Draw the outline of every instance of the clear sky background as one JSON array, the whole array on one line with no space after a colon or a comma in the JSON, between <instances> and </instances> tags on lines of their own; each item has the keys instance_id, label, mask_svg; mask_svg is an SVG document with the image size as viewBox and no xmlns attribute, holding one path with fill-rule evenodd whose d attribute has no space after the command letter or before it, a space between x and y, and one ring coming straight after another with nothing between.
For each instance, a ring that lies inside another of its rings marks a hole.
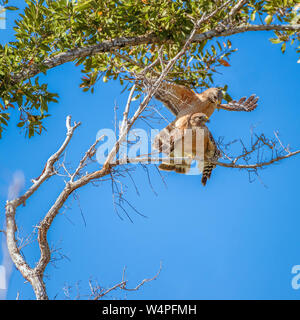
<instances>
[{"instance_id":1,"label":"clear sky background","mask_svg":"<svg viewBox=\"0 0 300 320\"><path fill-rule=\"evenodd\" d=\"M71 197L68 202L68 207L57 216L48 235L49 242L67 257L46 268L46 284L50 298L65 299L63 287L70 286L72 298L76 297L78 284L82 298L87 298L89 279L96 280L104 287L112 286L121 280L123 268L127 268L128 286L135 287L142 279L154 277L162 260L162 270L157 280L146 284L136 293L113 292L108 298L127 299L300 299L300 290L294 290L291 285L293 266L300 264L300 212L299 197L300 175L299 170L300 156L280 162L260 172L260 179L250 183L246 171L217 167L205 189L201 184L201 176L186 176L170 173L164 173L167 188L154 167L149 167L154 193L149 185L146 172L140 167L132 174L140 192L139 197L128 177L122 180L128 184L126 199L148 218L143 218L128 208L132 223L123 215L122 221L113 209L111 183L102 183L98 187L86 186L78 192L79 202ZM241 137L249 141L251 125L257 125L257 131L272 135L274 130L279 130L284 143L289 143L295 149L300 147L299 131L300 117L300 64L296 63L299 58L293 48L288 47L284 56L279 47L268 42L273 33L254 32L231 37L232 43L239 50L230 58L231 67L224 67L216 78L216 86L228 84L231 97L236 98L254 93L260 97L258 109L251 113L219 111L213 115L209 127L215 137L225 136L228 141ZM46 79L51 90L60 94L59 104L50 104L51 117L44 122L48 131L29 140L15 126L17 118L15 114L0 144L0 224L4 223L4 207L9 185L15 172L22 171L26 177L25 189L31 185L30 179L39 176L48 157L57 150L65 136L65 117L71 113L73 120L82 122L67 150L67 162L74 167L81 156L94 140L98 130L105 128L113 128L114 108L115 103L122 109L127 98L126 94L120 94L122 89L117 82L98 83L94 94L84 93L79 87L81 72L72 63L48 71ZM56 198L63 184L63 178L54 178L43 185L24 207L18 209L17 220L21 234L26 235L36 226ZM19 290L21 299L35 299L31 288L15 268L10 277L7 298L14 300ZM17 13L8 12L7 30L0 30L1 44L13 38L13 20ZM23 249L27 259L33 265L39 257L37 242ZM11 1L11 5L22 6L23 1ZM0 251L0 262L3 255Z\"/></svg>"}]
</instances>

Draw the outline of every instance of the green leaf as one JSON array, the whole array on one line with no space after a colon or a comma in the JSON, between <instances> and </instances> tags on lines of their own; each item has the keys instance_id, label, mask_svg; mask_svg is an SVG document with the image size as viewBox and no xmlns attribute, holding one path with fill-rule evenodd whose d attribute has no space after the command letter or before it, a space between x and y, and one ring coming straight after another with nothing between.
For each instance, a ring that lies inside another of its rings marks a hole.
<instances>
[{"instance_id":1,"label":"green leaf","mask_svg":"<svg viewBox=\"0 0 300 320\"><path fill-rule=\"evenodd\" d=\"M6 6L5 9L7 10L16 11L14 10L19 10L19 8L14 6Z\"/></svg>"},{"instance_id":2,"label":"green leaf","mask_svg":"<svg viewBox=\"0 0 300 320\"><path fill-rule=\"evenodd\" d=\"M269 40L274 44L278 44L282 42L283 41L278 38L270 38Z\"/></svg>"},{"instance_id":3,"label":"green leaf","mask_svg":"<svg viewBox=\"0 0 300 320\"><path fill-rule=\"evenodd\" d=\"M22 127L26 124L25 123L23 120L21 123L20 121L17 125L17 127L21 128Z\"/></svg>"},{"instance_id":4,"label":"green leaf","mask_svg":"<svg viewBox=\"0 0 300 320\"><path fill-rule=\"evenodd\" d=\"M265 19L265 23L269 25L272 21L273 20L273 16L271 15L267 15Z\"/></svg>"}]
</instances>

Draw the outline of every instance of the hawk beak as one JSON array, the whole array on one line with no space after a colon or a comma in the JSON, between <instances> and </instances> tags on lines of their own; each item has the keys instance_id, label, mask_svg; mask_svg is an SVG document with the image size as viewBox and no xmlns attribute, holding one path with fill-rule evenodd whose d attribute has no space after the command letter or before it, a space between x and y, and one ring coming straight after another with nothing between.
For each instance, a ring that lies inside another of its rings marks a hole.
<instances>
[{"instance_id":1,"label":"hawk beak","mask_svg":"<svg viewBox=\"0 0 300 320\"><path fill-rule=\"evenodd\" d=\"M206 116L206 122L210 122L209 118Z\"/></svg>"},{"instance_id":2,"label":"hawk beak","mask_svg":"<svg viewBox=\"0 0 300 320\"><path fill-rule=\"evenodd\" d=\"M218 110L219 110L221 106L222 100L217 100L216 107Z\"/></svg>"},{"instance_id":3,"label":"hawk beak","mask_svg":"<svg viewBox=\"0 0 300 320\"><path fill-rule=\"evenodd\" d=\"M217 100L217 104L219 107L222 102L223 98L223 94L221 90L221 88L219 88L218 96Z\"/></svg>"}]
</instances>

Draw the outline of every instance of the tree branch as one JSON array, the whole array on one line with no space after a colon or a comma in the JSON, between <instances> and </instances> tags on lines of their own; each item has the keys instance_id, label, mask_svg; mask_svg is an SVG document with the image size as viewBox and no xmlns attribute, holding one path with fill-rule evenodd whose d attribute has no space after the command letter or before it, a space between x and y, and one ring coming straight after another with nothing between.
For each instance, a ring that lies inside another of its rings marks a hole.
<instances>
[{"instance_id":1,"label":"tree branch","mask_svg":"<svg viewBox=\"0 0 300 320\"><path fill-rule=\"evenodd\" d=\"M250 1L248 0L239 0L235 6L233 6L229 14L229 18L230 18L234 17L243 6L248 2Z\"/></svg>"},{"instance_id":2,"label":"tree branch","mask_svg":"<svg viewBox=\"0 0 300 320\"><path fill-rule=\"evenodd\" d=\"M97 294L94 294L94 300L98 300L106 295L112 291L117 289L120 288L121 290L130 291L136 291L146 283L149 282L156 280L160 274L162 269L162 263L160 263L160 267L157 273L151 278L147 278L141 281L136 287L132 288L128 288L127 285L128 280L125 280L125 268L124 270L121 282L106 290L101 290L101 292ZM96 291L93 287L93 292L98 291L99 288L96 288Z\"/></svg>"},{"instance_id":3,"label":"tree branch","mask_svg":"<svg viewBox=\"0 0 300 320\"><path fill-rule=\"evenodd\" d=\"M74 126L70 126L71 118L69 115L66 121L67 132L65 140L57 152L52 155L48 160L41 175L35 180L33 184L25 194L13 200L7 201L5 215L6 213L6 234L8 250L13 261L18 270L20 271L24 278L30 282L34 290L37 299L48 299L48 298L42 276L37 270L30 268L23 257L18 246L16 236L17 227L15 219L16 210L21 204L25 204L26 200L35 193L44 181L53 175L53 167L69 143L75 130L81 123L75 123Z\"/></svg>"},{"instance_id":4,"label":"tree branch","mask_svg":"<svg viewBox=\"0 0 300 320\"><path fill-rule=\"evenodd\" d=\"M255 169L262 168L264 167L280 161L294 156L298 154L300 154L300 150L296 150L298 151L288 153L288 154L281 156L276 157L268 161L260 162L253 164L237 164L233 162L232 163L216 162L215 163L215 164L220 166L229 168L246 169Z\"/></svg>"},{"instance_id":5,"label":"tree branch","mask_svg":"<svg viewBox=\"0 0 300 320\"><path fill-rule=\"evenodd\" d=\"M113 40L106 40L98 44L86 47L78 48L63 52L56 55L45 60L43 64L48 70L76 59L90 56L126 47L148 44L153 44L162 42L155 34L149 34L149 35L125 38L117 38ZM300 24L290 25L251 25L247 24L227 29L218 27L203 33L195 34L190 42L201 42L214 37L218 37L227 36L250 31L291 31L300 32ZM11 80L14 82L18 82L33 77L41 72L40 66L33 64L25 69L23 72L11 75Z\"/></svg>"}]
</instances>

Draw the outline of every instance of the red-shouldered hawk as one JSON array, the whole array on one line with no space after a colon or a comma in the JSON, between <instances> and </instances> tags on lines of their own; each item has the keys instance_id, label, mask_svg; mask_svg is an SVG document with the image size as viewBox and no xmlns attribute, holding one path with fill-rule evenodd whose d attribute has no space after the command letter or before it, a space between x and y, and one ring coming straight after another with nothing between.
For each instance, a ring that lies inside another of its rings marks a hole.
<instances>
[{"instance_id":1,"label":"red-shouldered hawk","mask_svg":"<svg viewBox=\"0 0 300 320\"><path fill-rule=\"evenodd\" d=\"M201 112L205 114L209 117L211 116L215 109L222 109L232 111L246 111L248 112L254 110L257 106L258 97L253 95L248 98L244 97L238 101L234 100L226 104L221 104L223 97L222 90L219 88L210 88L199 94L181 85L167 82L163 82L155 94L155 98L159 100L178 118L186 114L189 114L197 112Z\"/></svg>"},{"instance_id":2,"label":"red-shouldered hawk","mask_svg":"<svg viewBox=\"0 0 300 320\"><path fill-rule=\"evenodd\" d=\"M169 171L173 171L185 174L189 172L191 163L194 159L198 161L198 166L202 173L202 184L206 185L207 180L210 178L212 171L215 167L214 163L220 157L220 153L212 136L205 124L208 120L208 116L203 113L194 113L185 115L174 121L165 128L155 140L155 147L161 152L168 154L170 158L168 161L163 162L159 165L159 169ZM173 158L189 158L178 162Z\"/></svg>"},{"instance_id":3,"label":"red-shouldered hawk","mask_svg":"<svg viewBox=\"0 0 300 320\"><path fill-rule=\"evenodd\" d=\"M205 185L211 174L214 165L208 160L213 158L215 162L220 157L220 153L211 134L204 124L217 108L232 111L253 111L257 106L258 97L252 95L247 99L245 96L238 101L234 100L226 104L222 104L223 95L221 88L210 88L199 94L184 86L168 82L163 82L153 96L159 100L176 116L175 120L161 131L155 138L154 143L154 147L161 152L170 154L175 157L179 157L186 153L176 155L176 141L181 140L184 129L191 125L191 120L193 123L193 117L197 117L195 114L201 113L202 122L198 122L199 127L204 128L204 143L205 147L204 156L204 163L202 183ZM192 151L192 155L189 160L185 160L181 165L163 163L158 167L162 170L173 170L179 173L187 173L190 167L191 161L195 156ZM166 141L170 140L172 152L169 152ZM206 121L203 117L206 116Z\"/></svg>"}]
</instances>

